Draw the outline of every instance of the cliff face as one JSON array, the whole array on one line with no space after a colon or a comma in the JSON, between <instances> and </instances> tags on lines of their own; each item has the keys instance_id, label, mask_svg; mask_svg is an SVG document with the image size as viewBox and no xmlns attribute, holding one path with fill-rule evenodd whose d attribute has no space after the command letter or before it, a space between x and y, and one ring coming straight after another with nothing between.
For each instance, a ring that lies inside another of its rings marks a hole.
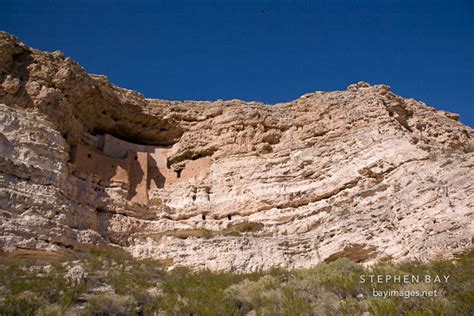
<instances>
[{"instance_id":1,"label":"cliff face","mask_svg":"<svg viewBox=\"0 0 474 316\"><path fill-rule=\"evenodd\" d=\"M136 256L162 259L164 263L217 270L250 271L278 266L293 268L306 267L343 256L359 262L370 262L384 258L424 260L450 256L471 246L473 241L474 167L473 130L459 122L456 114L436 110L412 99L404 99L392 93L387 85L351 84L346 91L309 93L290 103L270 105L236 100L209 102L152 100L132 91L112 86L104 76L89 75L76 63L59 52L45 53L29 48L6 33L0 34L0 248L11 255L45 256L79 249L90 244L120 246Z\"/></svg>"}]
</instances>

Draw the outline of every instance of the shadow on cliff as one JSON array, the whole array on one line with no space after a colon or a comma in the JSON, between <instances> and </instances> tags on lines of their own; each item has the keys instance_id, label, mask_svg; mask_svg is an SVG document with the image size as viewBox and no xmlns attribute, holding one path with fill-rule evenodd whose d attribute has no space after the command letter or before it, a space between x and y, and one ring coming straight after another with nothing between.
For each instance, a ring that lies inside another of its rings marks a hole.
<instances>
[{"instance_id":1,"label":"shadow on cliff","mask_svg":"<svg viewBox=\"0 0 474 316\"><path fill-rule=\"evenodd\" d=\"M154 182L155 186L158 188L164 188L165 183L166 179L165 177L160 171L157 164L156 160L150 155L148 156L149 176L150 182Z\"/></svg>"},{"instance_id":2,"label":"shadow on cliff","mask_svg":"<svg viewBox=\"0 0 474 316\"><path fill-rule=\"evenodd\" d=\"M2 97L2 101L9 106L16 107L20 106L24 108L34 107L33 98L27 93L26 89L26 85L30 79L30 75L29 66L36 63L32 55L31 51L25 50L17 54L12 55L12 62L9 70L9 74L13 80L19 80L19 85L18 91L12 94L7 93Z\"/></svg>"}]
</instances>

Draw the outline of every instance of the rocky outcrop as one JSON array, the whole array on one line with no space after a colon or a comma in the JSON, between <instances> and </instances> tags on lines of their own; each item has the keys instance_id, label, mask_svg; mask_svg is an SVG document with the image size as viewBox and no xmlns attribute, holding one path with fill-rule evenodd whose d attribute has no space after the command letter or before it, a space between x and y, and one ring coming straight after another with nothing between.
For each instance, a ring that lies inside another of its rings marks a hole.
<instances>
[{"instance_id":1,"label":"rocky outcrop","mask_svg":"<svg viewBox=\"0 0 474 316\"><path fill-rule=\"evenodd\" d=\"M292 268L306 267L341 257L368 263L384 258L425 260L453 255L472 245L473 231L474 175L473 130L459 122L459 115L433 109L421 102L396 96L387 85L353 84L345 91L309 93L292 102L272 105L236 100L211 102L189 101L182 102L148 99L135 92L112 86L104 76L89 75L76 63L59 52L45 53L29 48L6 33L0 33L0 249L13 254L73 251L91 245L117 245L140 257L155 257L170 265L180 265L217 270L252 271L278 266Z\"/></svg>"}]
</instances>

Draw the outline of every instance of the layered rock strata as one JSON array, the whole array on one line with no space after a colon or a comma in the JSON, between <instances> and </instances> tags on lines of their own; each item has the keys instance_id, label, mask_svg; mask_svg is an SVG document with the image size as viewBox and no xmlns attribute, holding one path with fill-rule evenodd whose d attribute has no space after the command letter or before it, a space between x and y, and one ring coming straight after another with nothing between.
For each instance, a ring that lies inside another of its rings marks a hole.
<instances>
[{"instance_id":1,"label":"layered rock strata","mask_svg":"<svg viewBox=\"0 0 474 316\"><path fill-rule=\"evenodd\" d=\"M114 86L103 76L87 74L81 66L60 52L46 53L28 47L7 33L0 33L0 247L6 254L44 256L78 250L91 245L113 245L124 248L137 257L154 257L171 266L181 265L215 270L254 271L274 267L299 268L343 257L366 263L389 258L395 260L448 257L471 246L473 242L474 176L473 130L459 122L459 115L433 109L422 102L397 96L386 85L352 84L344 91L309 93L292 102L273 105L238 100L207 102L146 99L141 94Z\"/></svg>"}]
</instances>

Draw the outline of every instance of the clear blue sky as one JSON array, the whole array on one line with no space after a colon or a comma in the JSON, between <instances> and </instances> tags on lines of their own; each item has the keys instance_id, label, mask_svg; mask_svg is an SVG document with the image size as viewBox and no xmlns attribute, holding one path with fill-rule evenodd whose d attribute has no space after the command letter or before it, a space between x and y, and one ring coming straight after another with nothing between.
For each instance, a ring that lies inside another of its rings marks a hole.
<instances>
[{"instance_id":1,"label":"clear blue sky","mask_svg":"<svg viewBox=\"0 0 474 316\"><path fill-rule=\"evenodd\" d=\"M320 90L344 90L348 84L362 80L372 83L384 83L392 86L392 90L404 97L413 97L437 108L460 113L464 123L474 127L474 0L425 1L421 0L322 1L68 1L0 0L0 29L14 34L30 46L48 51L59 50L78 61L89 72L107 75L110 81L120 86L136 90L151 98L209 100L234 98L272 103L289 101L305 93Z\"/></svg>"}]
</instances>

